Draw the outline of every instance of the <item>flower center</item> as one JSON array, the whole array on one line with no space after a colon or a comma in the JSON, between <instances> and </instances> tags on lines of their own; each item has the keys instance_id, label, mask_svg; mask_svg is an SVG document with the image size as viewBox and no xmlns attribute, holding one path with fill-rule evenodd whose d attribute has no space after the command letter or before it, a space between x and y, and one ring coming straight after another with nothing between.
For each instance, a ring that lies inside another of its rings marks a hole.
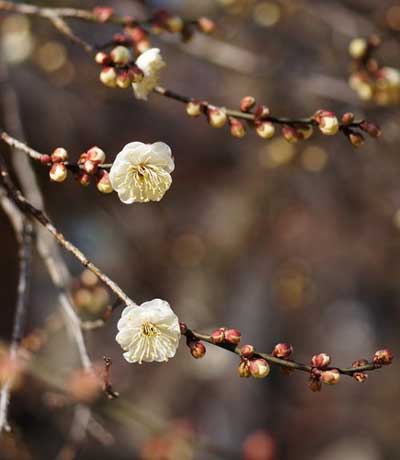
<instances>
[{"instance_id":1,"label":"flower center","mask_svg":"<svg viewBox=\"0 0 400 460\"><path fill-rule=\"evenodd\" d=\"M158 328L152 323L147 321L142 326L142 334L148 337L154 337L161 334Z\"/></svg>"},{"instance_id":2,"label":"flower center","mask_svg":"<svg viewBox=\"0 0 400 460\"><path fill-rule=\"evenodd\" d=\"M132 181L139 195L140 199L148 201L149 198L158 200L161 199L170 186L172 181L170 174L161 167L150 164L143 163L136 166L131 166L127 179Z\"/></svg>"}]
</instances>

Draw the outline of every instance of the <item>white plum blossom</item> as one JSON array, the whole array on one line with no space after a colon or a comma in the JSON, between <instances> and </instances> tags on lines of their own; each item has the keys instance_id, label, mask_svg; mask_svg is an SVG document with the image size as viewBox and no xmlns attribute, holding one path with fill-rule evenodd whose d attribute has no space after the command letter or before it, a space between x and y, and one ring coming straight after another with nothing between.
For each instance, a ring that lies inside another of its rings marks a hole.
<instances>
[{"instance_id":1,"label":"white plum blossom","mask_svg":"<svg viewBox=\"0 0 400 460\"><path fill-rule=\"evenodd\" d=\"M119 331L115 339L120 345L124 351L123 355L126 360L131 363L154 362L152 361L160 362L167 361L174 356L178 347L181 335L179 322L177 317L171 308L168 302L160 299L155 299L142 303L140 306L132 305L127 306L123 311L117 326Z\"/></svg>"},{"instance_id":2,"label":"white plum blossom","mask_svg":"<svg viewBox=\"0 0 400 460\"><path fill-rule=\"evenodd\" d=\"M134 202L139 202L160 201L166 192L170 188L172 181L171 174L175 167L170 147L166 144L162 142L158 142L151 144L145 144L141 142L133 142L126 145L123 149L116 157L110 171L110 181L113 188L118 194L121 201L126 204L130 204Z\"/></svg>"},{"instance_id":3,"label":"white plum blossom","mask_svg":"<svg viewBox=\"0 0 400 460\"><path fill-rule=\"evenodd\" d=\"M162 57L159 48L152 48L142 53L137 59L136 62L137 67L143 72L144 76L140 82L132 83L135 96L138 99L147 100L148 93L152 91L158 84L159 80L159 75L162 68L166 66L166 64Z\"/></svg>"}]
</instances>

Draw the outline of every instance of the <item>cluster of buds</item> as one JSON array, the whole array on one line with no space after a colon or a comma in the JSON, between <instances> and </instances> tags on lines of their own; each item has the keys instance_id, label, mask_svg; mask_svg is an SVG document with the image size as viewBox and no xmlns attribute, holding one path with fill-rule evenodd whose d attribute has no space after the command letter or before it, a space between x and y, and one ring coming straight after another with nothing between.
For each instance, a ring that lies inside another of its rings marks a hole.
<instances>
[{"instance_id":1,"label":"cluster of buds","mask_svg":"<svg viewBox=\"0 0 400 460\"><path fill-rule=\"evenodd\" d=\"M342 130L345 135L351 144L356 148L360 147L365 143L365 139L362 133L356 130L356 128L362 131L367 134L372 138L377 138L381 135L381 131L378 125L374 123L370 122L364 120L358 123L354 122L355 118L354 113L348 112L343 115L341 120L342 122Z\"/></svg>"},{"instance_id":2,"label":"cluster of buds","mask_svg":"<svg viewBox=\"0 0 400 460\"><path fill-rule=\"evenodd\" d=\"M334 385L340 382L340 370L333 368L328 368L331 362L331 358L328 354L324 353L320 353L313 356L310 363L312 368L311 371L308 384L310 390L314 392L320 391L323 383L329 385Z\"/></svg>"},{"instance_id":3,"label":"cluster of buds","mask_svg":"<svg viewBox=\"0 0 400 460\"><path fill-rule=\"evenodd\" d=\"M267 377L270 372L270 367L267 361L263 358L255 356L255 348L251 345L247 344L247 345L242 346L239 352L241 357L240 363L238 367L238 375L242 378L247 378L251 377L259 379Z\"/></svg>"},{"instance_id":4,"label":"cluster of buds","mask_svg":"<svg viewBox=\"0 0 400 460\"><path fill-rule=\"evenodd\" d=\"M363 100L371 100L380 105L392 105L400 103L400 70L390 67L380 67L377 60L371 55L381 43L380 37L373 35L368 38L356 38L351 41L349 45L349 53L352 60L352 71L349 80L350 87L357 92L358 96Z\"/></svg>"},{"instance_id":5,"label":"cluster of buds","mask_svg":"<svg viewBox=\"0 0 400 460\"><path fill-rule=\"evenodd\" d=\"M211 342L215 344L220 344L224 342L225 343L233 345L239 345L241 338L241 332L236 329L218 328L211 333L210 338Z\"/></svg>"},{"instance_id":6,"label":"cluster of buds","mask_svg":"<svg viewBox=\"0 0 400 460\"><path fill-rule=\"evenodd\" d=\"M68 161L68 153L66 149L62 147L57 147L51 155L42 155L41 160L42 163L50 166L49 176L51 181L56 182L63 182L67 177L68 173L66 164Z\"/></svg>"},{"instance_id":7,"label":"cluster of buds","mask_svg":"<svg viewBox=\"0 0 400 460\"><path fill-rule=\"evenodd\" d=\"M125 36L114 37L117 44L110 52L100 51L95 55L95 62L103 67L100 73L100 80L104 85L108 87L125 89L130 87L132 83L138 83L143 80L144 75L141 69L134 64L132 52L126 45L128 41Z\"/></svg>"},{"instance_id":8,"label":"cluster of buds","mask_svg":"<svg viewBox=\"0 0 400 460\"><path fill-rule=\"evenodd\" d=\"M86 152L81 154L78 161L79 171L77 174L77 180L81 185L86 186L90 184L90 176L95 178L97 189L102 193L108 194L112 192L113 190L109 177L109 173L100 167L105 162L106 156L103 150L96 146L89 148Z\"/></svg>"}]
</instances>

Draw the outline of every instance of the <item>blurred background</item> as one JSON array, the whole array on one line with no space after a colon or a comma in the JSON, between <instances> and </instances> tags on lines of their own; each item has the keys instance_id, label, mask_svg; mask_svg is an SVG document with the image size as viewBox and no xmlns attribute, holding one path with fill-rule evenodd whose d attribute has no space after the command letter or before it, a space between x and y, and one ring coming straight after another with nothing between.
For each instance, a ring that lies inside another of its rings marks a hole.
<instances>
[{"instance_id":1,"label":"blurred background","mask_svg":"<svg viewBox=\"0 0 400 460\"><path fill-rule=\"evenodd\" d=\"M145 102L135 100L131 92L105 88L98 80L99 67L80 48L68 43L45 19L1 16L1 50L9 65L12 85L17 92L27 143L44 154L61 145L75 158L95 144L104 149L110 162L128 141L167 142L173 150L176 166L171 189L160 203L123 205L115 194L101 195L93 185L83 189L71 178L62 184L50 184L45 167L34 165L45 198L47 211L60 230L121 286L138 303L158 297L168 300L181 320L198 330L207 331L222 325L239 328L245 341L268 353L277 342L288 341L294 346L294 358L305 363L317 352L329 352L337 366L349 366L356 358L370 358L377 348L399 349L400 289L400 205L399 112L396 106L378 107L374 102L361 100L348 84L351 63L347 50L350 39L379 32L384 40L377 57L389 67L400 67L400 2L385 0L309 0L181 0L151 1L117 0L107 2L116 12L145 18L154 7L167 7L172 13L191 18L205 15L217 21L217 32L211 36L196 35L188 45L166 35L153 38L168 64L162 84L180 93L234 109L244 95L253 95L277 116L305 117L322 108L343 113L349 110L381 125L384 134L356 151L343 136L327 137L316 133L309 141L291 146L278 135L266 142L251 132L242 140L231 138L228 129L212 129L205 120L186 117L185 106L154 94ZM193 360L183 342L175 358L166 364L130 365L124 361L115 337L119 311L114 313L104 328L85 334L91 358L100 364L104 355L112 357L112 382L121 399L93 403L94 427L76 449L68 446L75 406L65 400L63 388L79 366L77 354L56 317L58 299L40 259L35 256L27 332L44 341L33 359L33 373L24 373L12 397L10 411L14 432L2 439L1 459L156 460L226 459L263 460L392 460L399 457L400 395L398 363L372 374L363 386L346 377L336 387L324 387L320 394L308 391L306 373L285 376L275 366L266 380L237 378L238 357L209 346L204 360ZM10 340L17 282L17 246L12 228L2 212L0 222L1 247L0 268L1 337L5 345ZM67 254L63 255L75 279L73 287L78 310L84 319L97 319L112 298ZM106 42L118 28L69 21L75 33L93 43ZM95 1L53 0L40 5L94 8ZM35 331L47 328L46 339Z\"/></svg>"}]
</instances>

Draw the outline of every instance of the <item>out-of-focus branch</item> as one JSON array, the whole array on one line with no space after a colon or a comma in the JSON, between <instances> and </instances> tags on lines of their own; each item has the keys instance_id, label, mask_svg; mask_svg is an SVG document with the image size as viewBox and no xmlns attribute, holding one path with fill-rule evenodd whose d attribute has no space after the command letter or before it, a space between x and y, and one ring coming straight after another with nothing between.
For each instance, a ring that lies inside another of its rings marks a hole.
<instances>
[{"instance_id":1,"label":"out-of-focus branch","mask_svg":"<svg viewBox=\"0 0 400 460\"><path fill-rule=\"evenodd\" d=\"M0 434L4 431L9 431L10 427L8 421L8 408L10 397L10 393L18 363L18 350L23 336L26 314L29 289L31 257L32 237L33 227L28 217L23 219L22 230L18 224L15 228L16 235L20 246L19 253L19 278L17 290L17 300L14 317L14 323L11 343L9 353L9 365L11 370L0 392ZM18 222L12 217L10 218L13 223ZM8 213L10 209L6 207L5 210Z\"/></svg>"}]
</instances>

